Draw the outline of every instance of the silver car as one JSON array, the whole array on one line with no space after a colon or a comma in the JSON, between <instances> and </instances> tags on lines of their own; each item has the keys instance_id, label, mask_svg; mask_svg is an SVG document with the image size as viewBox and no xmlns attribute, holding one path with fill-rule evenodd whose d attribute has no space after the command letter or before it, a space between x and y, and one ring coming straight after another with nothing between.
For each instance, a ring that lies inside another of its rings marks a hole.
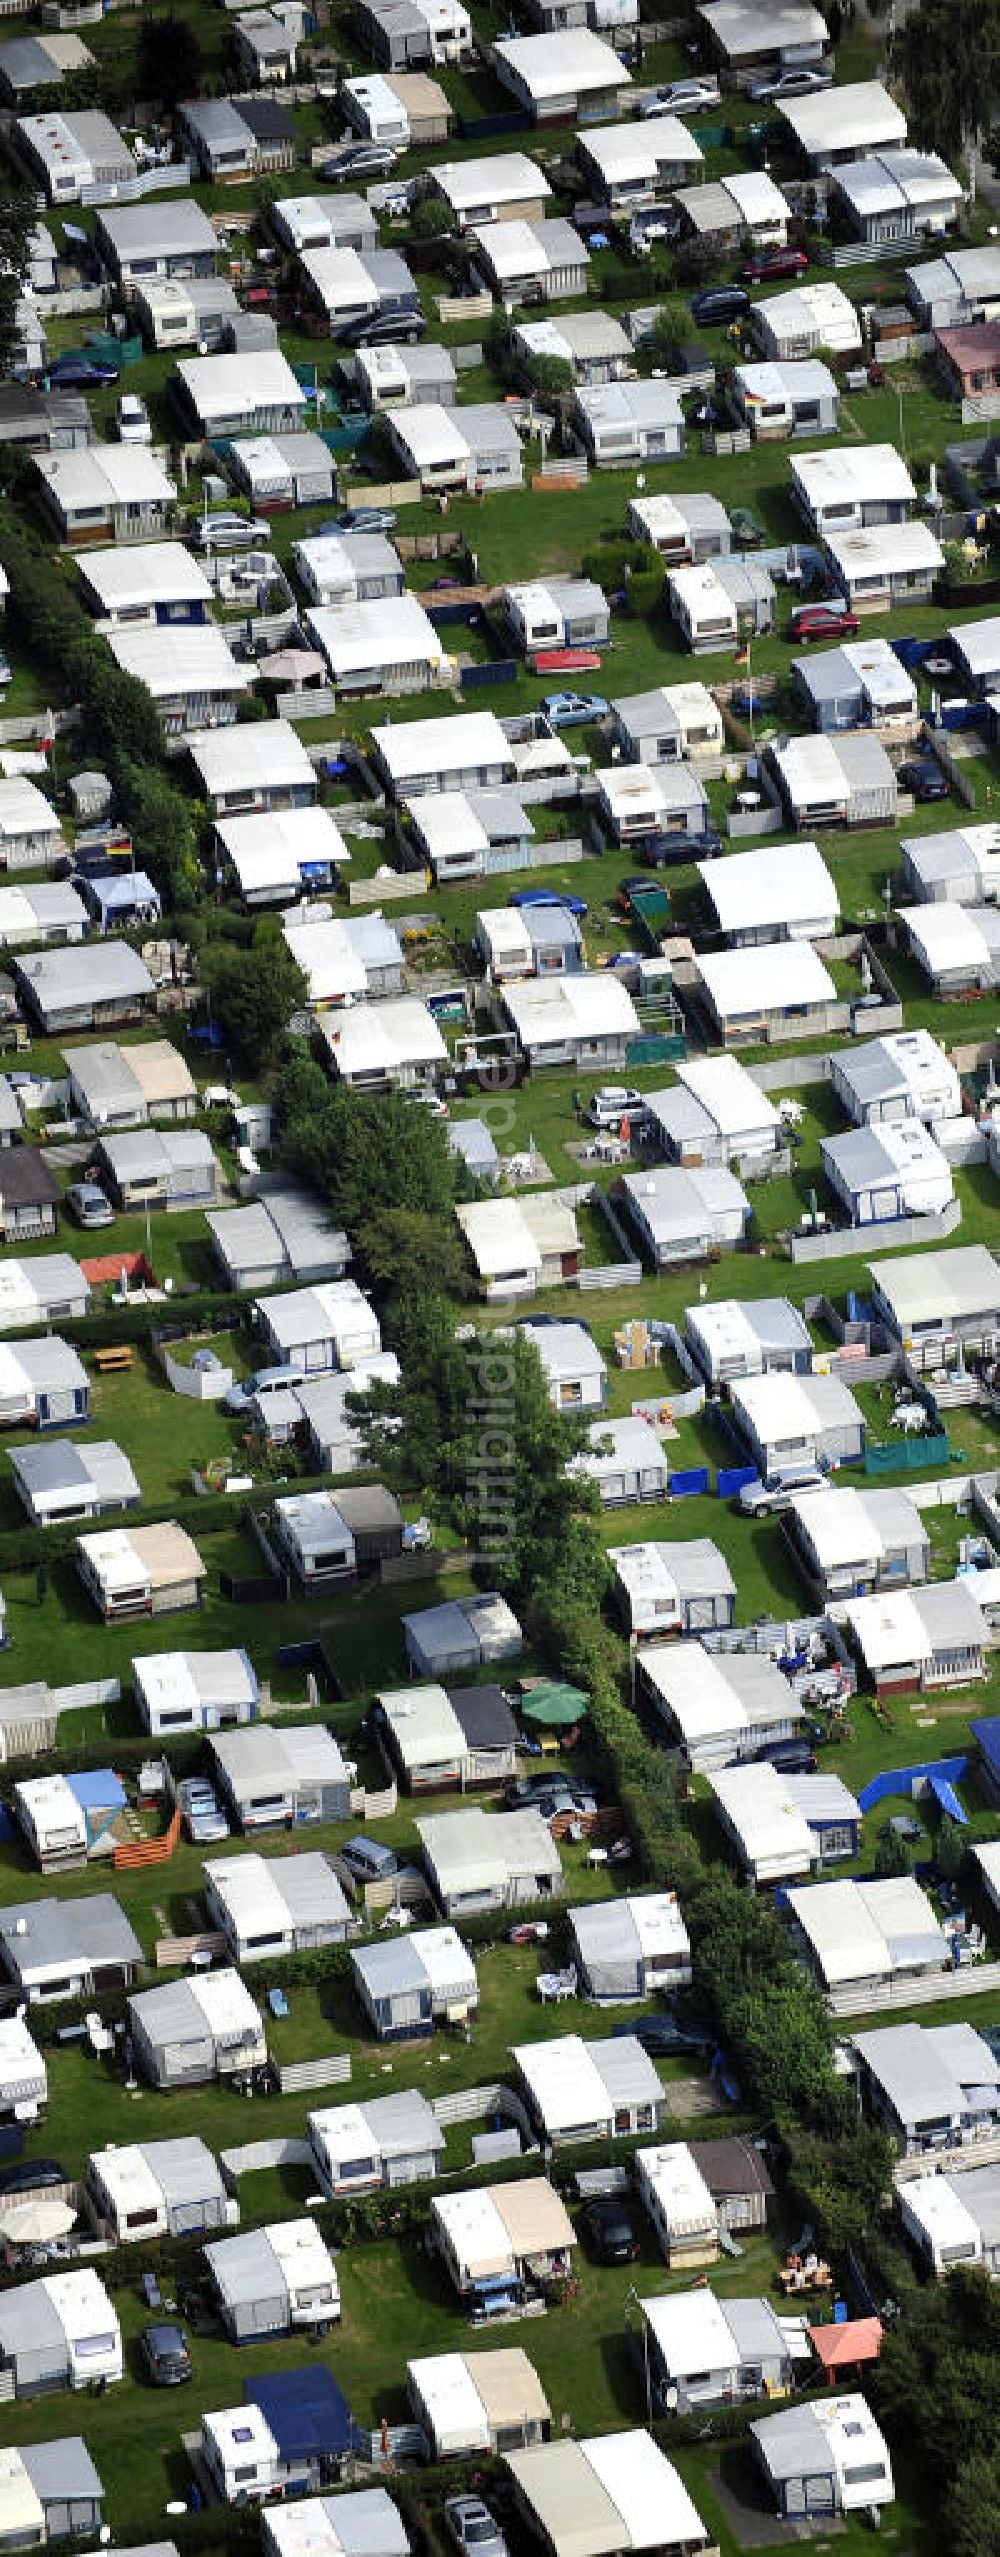
<instances>
[{"instance_id":1,"label":"silver car","mask_svg":"<svg viewBox=\"0 0 1000 2557\"><path fill-rule=\"evenodd\" d=\"M461 2552L474 2552L474 2557L508 2557L507 2543L488 2507L478 2496L461 2494L447 2498L444 2507L444 2519L449 2533Z\"/></svg>"}]
</instances>

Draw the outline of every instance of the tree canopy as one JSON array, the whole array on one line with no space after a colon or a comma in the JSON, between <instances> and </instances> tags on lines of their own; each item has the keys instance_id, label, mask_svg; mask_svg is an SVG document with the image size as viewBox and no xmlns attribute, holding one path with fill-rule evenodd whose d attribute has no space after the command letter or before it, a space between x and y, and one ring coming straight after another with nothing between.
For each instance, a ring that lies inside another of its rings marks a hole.
<instances>
[{"instance_id":1,"label":"tree canopy","mask_svg":"<svg viewBox=\"0 0 1000 2557\"><path fill-rule=\"evenodd\" d=\"M39 220L34 193L26 186L9 184L6 178L0 193L0 373L7 374L16 346L16 309L28 268L30 240Z\"/></svg>"},{"instance_id":2,"label":"tree canopy","mask_svg":"<svg viewBox=\"0 0 1000 2557\"><path fill-rule=\"evenodd\" d=\"M169 108L174 108L183 100L198 96L203 88L203 61L202 46L195 28L189 20L177 12L144 15L139 30L136 77L139 93Z\"/></svg>"},{"instance_id":3,"label":"tree canopy","mask_svg":"<svg viewBox=\"0 0 1000 2557\"><path fill-rule=\"evenodd\" d=\"M922 0L904 16L892 39L891 64L905 91L912 141L953 161L990 122L993 102L1000 89L1000 0Z\"/></svg>"},{"instance_id":4,"label":"tree canopy","mask_svg":"<svg viewBox=\"0 0 1000 2557\"><path fill-rule=\"evenodd\" d=\"M222 942L208 945L203 955L202 974L211 998L213 1012L235 1056L245 1064L270 1064L287 1032L291 1016L307 999L306 978L274 922L260 925L249 948Z\"/></svg>"}]
</instances>

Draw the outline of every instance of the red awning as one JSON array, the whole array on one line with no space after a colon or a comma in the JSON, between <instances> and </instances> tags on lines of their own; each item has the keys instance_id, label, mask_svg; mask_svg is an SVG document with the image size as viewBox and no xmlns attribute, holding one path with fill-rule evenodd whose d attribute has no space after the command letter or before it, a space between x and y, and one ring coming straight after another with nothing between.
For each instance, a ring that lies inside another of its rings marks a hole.
<instances>
[{"instance_id":1,"label":"red awning","mask_svg":"<svg viewBox=\"0 0 1000 2557\"><path fill-rule=\"evenodd\" d=\"M855 2368L878 2358L883 2334L882 2324L878 2317L871 2316L853 2320L808 2327L808 2336L820 2363L832 2378L838 2370Z\"/></svg>"}]
</instances>

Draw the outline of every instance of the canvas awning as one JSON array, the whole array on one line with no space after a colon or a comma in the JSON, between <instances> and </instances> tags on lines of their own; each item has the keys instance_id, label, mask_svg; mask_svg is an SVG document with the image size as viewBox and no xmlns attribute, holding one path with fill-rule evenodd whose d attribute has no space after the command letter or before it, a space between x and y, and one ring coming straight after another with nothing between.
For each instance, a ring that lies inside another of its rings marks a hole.
<instances>
[{"instance_id":1,"label":"canvas awning","mask_svg":"<svg viewBox=\"0 0 1000 2557\"><path fill-rule=\"evenodd\" d=\"M584 1692L566 1682L551 1682L535 1686L522 1697L520 1710L524 1720L547 1728L566 1728L579 1721L589 1713L589 1701Z\"/></svg>"},{"instance_id":2,"label":"canvas awning","mask_svg":"<svg viewBox=\"0 0 1000 2557\"><path fill-rule=\"evenodd\" d=\"M550 2409L536 2372L522 2349L515 2347L462 2357L486 2413L492 2436L508 2433L514 2428L550 2422Z\"/></svg>"}]
</instances>

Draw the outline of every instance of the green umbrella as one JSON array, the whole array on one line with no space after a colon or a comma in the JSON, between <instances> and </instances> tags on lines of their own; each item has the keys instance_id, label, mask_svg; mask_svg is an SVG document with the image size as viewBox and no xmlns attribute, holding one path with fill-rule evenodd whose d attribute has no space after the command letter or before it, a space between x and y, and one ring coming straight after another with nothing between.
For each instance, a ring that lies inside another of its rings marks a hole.
<instances>
[{"instance_id":1,"label":"green umbrella","mask_svg":"<svg viewBox=\"0 0 1000 2557\"><path fill-rule=\"evenodd\" d=\"M521 1699L521 1713L525 1721L553 1728L570 1727L589 1713L589 1700L583 1691L568 1683L553 1682L539 1685L527 1692Z\"/></svg>"}]
</instances>

